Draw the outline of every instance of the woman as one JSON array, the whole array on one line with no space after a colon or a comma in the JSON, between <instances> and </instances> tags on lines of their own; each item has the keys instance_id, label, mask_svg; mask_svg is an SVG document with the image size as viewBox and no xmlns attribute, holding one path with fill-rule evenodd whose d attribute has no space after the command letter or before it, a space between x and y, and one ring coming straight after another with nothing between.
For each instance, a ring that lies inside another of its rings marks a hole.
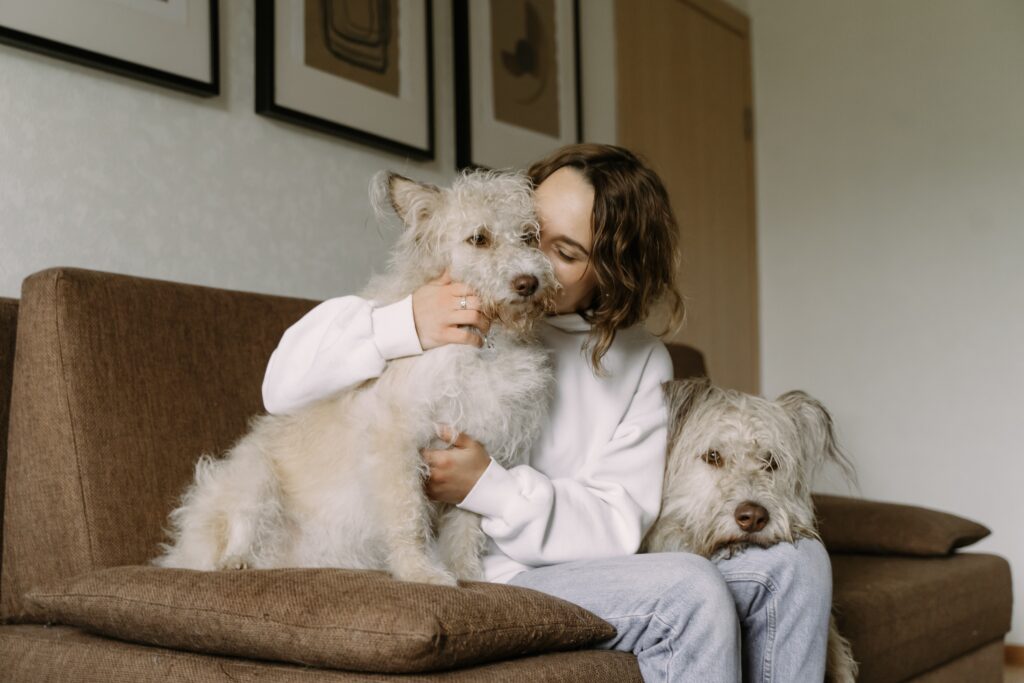
<instances>
[{"instance_id":1,"label":"woman","mask_svg":"<svg viewBox=\"0 0 1024 683\"><path fill-rule=\"evenodd\" d=\"M430 470L426 495L479 514L489 540L484 562L485 578L547 592L580 605L612 623L619 633L600 647L634 652L645 681L782 681L823 681L831 584L827 554L816 540L753 549L716 563L690 553L634 554L660 509L668 420L660 384L672 378L672 364L665 346L641 326L657 299L673 297L675 314L681 309L673 284L678 229L664 187L655 173L629 151L615 146L584 144L565 147L530 168L541 231L540 244L562 286L554 312L541 327L541 339L551 352L555 371L555 393L546 423L525 465L507 470L493 461L472 435L459 435L451 448L422 452ZM459 327L470 324L485 333L490 325L472 292L444 275L398 303L380 307L354 296L325 301L287 331L271 359L263 389L267 410L285 413L382 372L388 360L449 343L479 344L481 338Z\"/></svg>"}]
</instances>

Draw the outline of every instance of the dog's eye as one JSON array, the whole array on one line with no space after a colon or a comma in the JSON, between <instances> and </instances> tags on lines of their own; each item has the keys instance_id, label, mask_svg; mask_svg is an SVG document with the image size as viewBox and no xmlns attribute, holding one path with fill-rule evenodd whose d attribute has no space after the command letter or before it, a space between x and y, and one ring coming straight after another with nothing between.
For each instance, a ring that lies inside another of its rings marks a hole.
<instances>
[{"instance_id":1,"label":"dog's eye","mask_svg":"<svg viewBox=\"0 0 1024 683\"><path fill-rule=\"evenodd\" d=\"M724 463L721 455L717 450L711 449L700 456L706 463L715 467L721 467Z\"/></svg>"},{"instance_id":2,"label":"dog's eye","mask_svg":"<svg viewBox=\"0 0 1024 683\"><path fill-rule=\"evenodd\" d=\"M773 453L769 450L767 454L766 453L764 468L765 470L774 472L779 468L779 464Z\"/></svg>"},{"instance_id":3,"label":"dog's eye","mask_svg":"<svg viewBox=\"0 0 1024 683\"><path fill-rule=\"evenodd\" d=\"M485 247L490 244L490 240L487 234L481 233L477 233L467 239L466 242L476 247Z\"/></svg>"}]
</instances>

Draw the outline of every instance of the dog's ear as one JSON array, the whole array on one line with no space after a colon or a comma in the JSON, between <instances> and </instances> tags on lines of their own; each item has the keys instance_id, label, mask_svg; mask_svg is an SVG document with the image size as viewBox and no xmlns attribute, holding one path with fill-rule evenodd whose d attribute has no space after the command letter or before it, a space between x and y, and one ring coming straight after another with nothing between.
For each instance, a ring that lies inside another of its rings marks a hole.
<instances>
[{"instance_id":1,"label":"dog's ear","mask_svg":"<svg viewBox=\"0 0 1024 683\"><path fill-rule=\"evenodd\" d=\"M802 391L796 390L781 394L776 400L790 415L797 427L805 461L812 472L822 464L830 462L838 467L847 481L852 484L856 484L856 475L851 463L839 447L835 434L834 423L831 415L821 402Z\"/></svg>"},{"instance_id":2,"label":"dog's ear","mask_svg":"<svg viewBox=\"0 0 1024 683\"><path fill-rule=\"evenodd\" d=\"M666 400L669 418L669 443L673 443L677 439L688 416L695 406L707 398L711 390L710 380L706 377L699 377L682 380L671 380L663 383L662 387Z\"/></svg>"},{"instance_id":3,"label":"dog's ear","mask_svg":"<svg viewBox=\"0 0 1024 683\"><path fill-rule=\"evenodd\" d=\"M410 228L415 228L431 217L440 204L441 190L434 185L418 182L389 171L381 171L373 176L370 191L372 204L379 215L383 215L390 209Z\"/></svg>"}]
</instances>

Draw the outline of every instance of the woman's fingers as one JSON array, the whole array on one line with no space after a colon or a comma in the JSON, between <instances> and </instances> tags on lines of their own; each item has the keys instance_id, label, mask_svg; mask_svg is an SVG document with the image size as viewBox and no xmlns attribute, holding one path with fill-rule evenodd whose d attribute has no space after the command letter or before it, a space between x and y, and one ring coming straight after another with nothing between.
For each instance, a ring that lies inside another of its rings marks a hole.
<instances>
[{"instance_id":1,"label":"woman's fingers","mask_svg":"<svg viewBox=\"0 0 1024 683\"><path fill-rule=\"evenodd\" d=\"M446 343L451 343L471 345L479 347L483 347L483 340L481 336L471 330L459 327L450 327L444 335Z\"/></svg>"},{"instance_id":2,"label":"woman's fingers","mask_svg":"<svg viewBox=\"0 0 1024 683\"><path fill-rule=\"evenodd\" d=\"M453 296L452 299L453 304L452 306L453 310L481 310L482 306L482 302L480 298L473 294L464 295L459 294ZM465 308L463 308L462 303L464 297L466 304Z\"/></svg>"},{"instance_id":3,"label":"woman's fingers","mask_svg":"<svg viewBox=\"0 0 1024 683\"><path fill-rule=\"evenodd\" d=\"M474 440L464 432L455 431L449 424L437 423L435 426L435 433L437 437L456 448L464 448L474 443ZM451 449L424 449L423 454L430 454L431 459L436 458Z\"/></svg>"},{"instance_id":4,"label":"woman's fingers","mask_svg":"<svg viewBox=\"0 0 1024 683\"><path fill-rule=\"evenodd\" d=\"M421 347L425 350L449 343L464 344L483 347L482 336L489 332L491 321L481 310L482 302L465 283L452 281L450 272L447 268L441 275L414 292L413 297L413 317ZM465 327L478 329L479 334Z\"/></svg>"},{"instance_id":5,"label":"woman's fingers","mask_svg":"<svg viewBox=\"0 0 1024 683\"><path fill-rule=\"evenodd\" d=\"M453 282L450 273L450 271L447 267L442 273L442 274L433 280L430 281L431 284L443 285L447 285Z\"/></svg>"},{"instance_id":6,"label":"woman's fingers","mask_svg":"<svg viewBox=\"0 0 1024 683\"><path fill-rule=\"evenodd\" d=\"M488 332L491 324L491 320L479 310L467 310L453 312L452 317L453 324L474 327L482 333L486 335Z\"/></svg>"}]
</instances>

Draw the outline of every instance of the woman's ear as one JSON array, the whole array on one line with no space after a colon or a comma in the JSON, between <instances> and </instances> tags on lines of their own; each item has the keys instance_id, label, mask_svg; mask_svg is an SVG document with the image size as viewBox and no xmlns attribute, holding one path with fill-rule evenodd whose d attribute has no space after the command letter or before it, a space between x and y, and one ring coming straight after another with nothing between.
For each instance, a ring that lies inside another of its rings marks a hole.
<instances>
[{"instance_id":1,"label":"woman's ear","mask_svg":"<svg viewBox=\"0 0 1024 683\"><path fill-rule=\"evenodd\" d=\"M380 171L372 178L370 191L372 203L378 215L384 215L391 209L407 227L415 229L431 218L440 205L441 193L439 188L430 184L417 182L390 171Z\"/></svg>"},{"instance_id":2,"label":"woman's ear","mask_svg":"<svg viewBox=\"0 0 1024 683\"><path fill-rule=\"evenodd\" d=\"M673 443L678 437L687 418L694 408L708 397L712 388L708 377L699 377L682 380L671 380L662 384L662 388L666 399L669 418L669 443Z\"/></svg>"}]
</instances>

